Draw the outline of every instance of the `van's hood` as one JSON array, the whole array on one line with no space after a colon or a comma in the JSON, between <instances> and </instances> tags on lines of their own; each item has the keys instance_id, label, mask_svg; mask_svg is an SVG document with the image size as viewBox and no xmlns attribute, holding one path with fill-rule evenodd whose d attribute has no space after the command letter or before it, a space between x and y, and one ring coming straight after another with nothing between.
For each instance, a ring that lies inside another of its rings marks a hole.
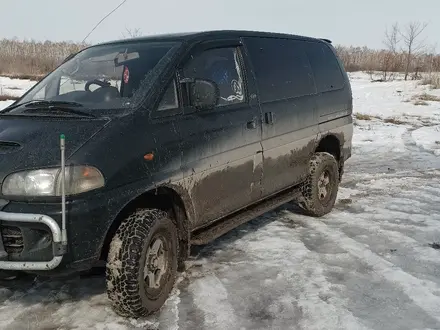
<instances>
[{"instance_id":1,"label":"van's hood","mask_svg":"<svg viewBox=\"0 0 440 330\"><path fill-rule=\"evenodd\" d=\"M60 164L60 135L64 133L66 146L65 155L67 159L79 148L108 123L109 119L74 119L39 117L34 116L30 117L26 116L0 116L0 184L8 174L15 171L40 168L50 166L55 166Z\"/></svg>"}]
</instances>

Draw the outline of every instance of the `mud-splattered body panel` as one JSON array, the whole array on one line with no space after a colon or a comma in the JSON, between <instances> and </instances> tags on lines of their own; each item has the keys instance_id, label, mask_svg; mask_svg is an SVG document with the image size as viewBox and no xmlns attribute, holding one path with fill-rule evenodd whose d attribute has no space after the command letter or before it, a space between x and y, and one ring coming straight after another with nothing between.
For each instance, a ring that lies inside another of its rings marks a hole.
<instances>
[{"instance_id":1,"label":"mud-splattered body panel","mask_svg":"<svg viewBox=\"0 0 440 330\"><path fill-rule=\"evenodd\" d=\"M305 52L300 41L274 38L266 38L248 37L244 41L258 88L261 111L263 115L262 126L263 164L263 196L267 196L303 181L307 175L310 158L315 150L318 131L316 101L316 89L311 68Z\"/></svg>"}]
</instances>

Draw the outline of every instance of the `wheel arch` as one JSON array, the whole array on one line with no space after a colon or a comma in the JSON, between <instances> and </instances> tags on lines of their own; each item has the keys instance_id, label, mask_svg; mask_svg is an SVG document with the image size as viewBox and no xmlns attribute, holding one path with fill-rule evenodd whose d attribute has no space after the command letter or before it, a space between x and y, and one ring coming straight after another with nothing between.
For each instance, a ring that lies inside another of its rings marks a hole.
<instances>
[{"instance_id":1,"label":"wheel arch","mask_svg":"<svg viewBox=\"0 0 440 330\"><path fill-rule=\"evenodd\" d=\"M338 163L340 163L341 157L341 142L339 138L335 135L333 134L327 134L320 138L318 145L315 150L315 154L317 152L327 152L334 156Z\"/></svg>"},{"instance_id":2,"label":"wheel arch","mask_svg":"<svg viewBox=\"0 0 440 330\"><path fill-rule=\"evenodd\" d=\"M179 239L179 262L183 261L187 257L189 250L189 241L190 221L194 216L194 209L188 194L180 186L174 186L170 184L166 184L146 191L137 195L122 207L112 222L107 231L101 247L100 260L106 260L108 253L110 244L114 236L122 221L131 213L140 208L157 208L168 212L177 226Z\"/></svg>"}]
</instances>

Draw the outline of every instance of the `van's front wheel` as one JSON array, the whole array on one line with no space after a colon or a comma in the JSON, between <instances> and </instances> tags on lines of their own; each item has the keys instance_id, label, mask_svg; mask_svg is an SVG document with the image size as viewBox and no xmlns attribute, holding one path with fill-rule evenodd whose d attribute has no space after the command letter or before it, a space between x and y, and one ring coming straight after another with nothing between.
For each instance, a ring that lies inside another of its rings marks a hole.
<instances>
[{"instance_id":1,"label":"van's front wheel","mask_svg":"<svg viewBox=\"0 0 440 330\"><path fill-rule=\"evenodd\" d=\"M333 155L325 152L318 152L310 159L309 175L307 180L302 187L302 199L299 204L309 216L320 217L330 212L331 212L336 200L339 184L339 171L337 162Z\"/></svg>"},{"instance_id":2,"label":"van's front wheel","mask_svg":"<svg viewBox=\"0 0 440 330\"><path fill-rule=\"evenodd\" d=\"M165 211L153 209L143 209L135 212L128 216L120 225L111 243L106 268L107 290L108 296L115 311L121 316L137 318L151 314L159 310L167 299L174 285L177 269L178 242L176 226Z\"/></svg>"}]
</instances>

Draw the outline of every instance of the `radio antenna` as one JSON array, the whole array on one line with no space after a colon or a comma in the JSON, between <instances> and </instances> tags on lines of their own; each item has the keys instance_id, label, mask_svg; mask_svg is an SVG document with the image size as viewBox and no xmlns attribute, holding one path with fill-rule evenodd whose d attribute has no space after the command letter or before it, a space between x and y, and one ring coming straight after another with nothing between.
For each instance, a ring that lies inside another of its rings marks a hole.
<instances>
[{"instance_id":1,"label":"radio antenna","mask_svg":"<svg viewBox=\"0 0 440 330\"><path fill-rule=\"evenodd\" d=\"M86 36L83 40L82 43L86 42L85 41L103 21L118 9L128 0L123 0L120 4L109 13L100 20L94 27Z\"/></svg>"},{"instance_id":2,"label":"radio antenna","mask_svg":"<svg viewBox=\"0 0 440 330\"><path fill-rule=\"evenodd\" d=\"M60 137L60 141L61 161L61 189L62 223L62 244L67 246L66 218L66 201L65 180L66 182L65 173L65 135L61 133Z\"/></svg>"}]
</instances>

